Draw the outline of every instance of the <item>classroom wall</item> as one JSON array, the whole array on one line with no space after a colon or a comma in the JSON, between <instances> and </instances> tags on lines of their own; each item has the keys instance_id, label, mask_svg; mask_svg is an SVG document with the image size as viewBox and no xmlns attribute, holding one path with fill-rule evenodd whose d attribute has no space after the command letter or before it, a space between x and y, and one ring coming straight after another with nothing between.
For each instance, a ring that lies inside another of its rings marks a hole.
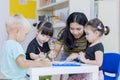
<instances>
[{"instance_id":1,"label":"classroom wall","mask_svg":"<svg viewBox=\"0 0 120 80\"><path fill-rule=\"evenodd\" d=\"M6 34L5 25L4 23L7 18L10 15L8 13L9 13L9 9L8 8L9 8L9 0L0 0L0 51L1 51L1 48L4 41L4 40L6 40L7 37L6 36L8 35ZM3 75L0 73L0 79L3 79L4 78ZM3 7L4 7L4 10L3 10ZM1 53L0 54L1 55ZM2 59L0 58L0 59ZM1 60L0 60L1 61Z\"/></svg>"},{"instance_id":2,"label":"classroom wall","mask_svg":"<svg viewBox=\"0 0 120 80\"><path fill-rule=\"evenodd\" d=\"M109 26L110 28L110 34L106 36L104 36L102 40L104 44L105 51L108 52L119 52L119 2L118 1L120 0L104 0L102 1L98 1L98 18L100 18L104 24L105 26Z\"/></svg>"},{"instance_id":3,"label":"classroom wall","mask_svg":"<svg viewBox=\"0 0 120 80\"><path fill-rule=\"evenodd\" d=\"M0 50L4 40L6 40L6 36L7 36L5 28L5 24L4 23L7 18L9 15L9 0L1 0L0 3ZM4 6L4 11L3 9Z\"/></svg>"},{"instance_id":4,"label":"classroom wall","mask_svg":"<svg viewBox=\"0 0 120 80\"><path fill-rule=\"evenodd\" d=\"M69 9L70 13L71 13L75 11L79 11L84 12L88 19L94 18L94 0L80 0L79 4L76 0L71 0L70 4L74 4L76 5L71 5L70 7L70 11ZM75 7L78 6L82 6L78 8Z\"/></svg>"}]
</instances>

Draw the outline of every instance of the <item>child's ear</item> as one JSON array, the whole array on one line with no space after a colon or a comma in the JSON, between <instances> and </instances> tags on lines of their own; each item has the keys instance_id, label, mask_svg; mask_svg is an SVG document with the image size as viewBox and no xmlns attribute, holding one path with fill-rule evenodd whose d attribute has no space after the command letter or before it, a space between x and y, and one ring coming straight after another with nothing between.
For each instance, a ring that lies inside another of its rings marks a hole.
<instances>
[{"instance_id":1,"label":"child's ear","mask_svg":"<svg viewBox=\"0 0 120 80\"><path fill-rule=\"evenodd\" d=\"M18 33L19 31L19 29L18 28L14 28L14 33Z\"/></svg>"},{"instance_id":2,"label":"child's ear","mask_svg":"<svg viewBox=\"0 0 120 80\"><path fill-rule=\"evenodd\" d=\"M98 37L100 35L99 31L97 31L95 32Z\"/></svg>"}]
</instances>

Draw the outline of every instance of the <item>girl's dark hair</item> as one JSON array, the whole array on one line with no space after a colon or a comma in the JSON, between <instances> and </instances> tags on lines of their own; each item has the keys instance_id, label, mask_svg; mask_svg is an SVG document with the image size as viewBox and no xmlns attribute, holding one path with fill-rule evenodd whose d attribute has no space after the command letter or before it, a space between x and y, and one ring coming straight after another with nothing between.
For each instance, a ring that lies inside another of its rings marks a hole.
<instances>
[{"instance_id":1,"label":"girl's dark hair","mask_svg":"<svg viewBox=\"0 0 120 80\"><path fill-rule=\"evenodd\" d=\"M64 44L70 49L71 49L75 48L75 44L74 43L75 39L73 35L71 34L70 29L70 23L76 22L77 23L81 25L85 26L85 24L86 24L88 20L84 13L78 12L74 12L68 16L66 23L66 27L63 29L62 29L58 35L58 36L61 35L60 39L63 39ZM83 33L83 35L84 35L84 34Z\"/></svg>"},{"instance_id":2,"label":"girl's dark hair","mask_svg":"<svg viewBox=\"0 0 120 80\"><path fill-rule=\"evenodd\" d=\"M87 22L86 26L85 27L89 26L88 25L92 27L96 30L100 31L101 32L100 36L104 35L102 34L108 35L110 31L109 27L108 26L104 26L102 22L97 18L95 18Z\"/></svg>"},{"instance_id":3,"label":"girl's dark hair","mask_svg":"<svg viewBox=\"0 0 120 80\"><path fill-rule=\"evenodd\" d=\"M34 23L33 26L36 27L37 27L39 33L41 30L41 34L43 34L48 35L52 37L53 36L54 28L53 30L53 25L49 22L41 22L37 23Z\"/></svg>"}]
</instances>

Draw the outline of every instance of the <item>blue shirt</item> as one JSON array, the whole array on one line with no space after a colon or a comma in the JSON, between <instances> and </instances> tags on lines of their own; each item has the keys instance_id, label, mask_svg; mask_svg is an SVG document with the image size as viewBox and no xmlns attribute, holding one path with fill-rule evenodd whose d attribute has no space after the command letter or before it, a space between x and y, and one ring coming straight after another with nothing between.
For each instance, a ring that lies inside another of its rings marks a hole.
<instances>
[{"instance_id":1,"label":"blue shirt","mask_svg":"<svg viewBox=\"0 0 120 80\"><path fill-rule=\"evenodd\" d=\"M1 58L2 58L0 67L1 71L6 78L14 80L26 80L24 79L26 74L26 69L24 68L20 68L17 63L16 61L17 57L21 55L25 58L25 54L23 49L21 45L19 45L21 44L13 40L8 40L4 43L1 54L2 55Z\"/></svg>"}]
</instances>

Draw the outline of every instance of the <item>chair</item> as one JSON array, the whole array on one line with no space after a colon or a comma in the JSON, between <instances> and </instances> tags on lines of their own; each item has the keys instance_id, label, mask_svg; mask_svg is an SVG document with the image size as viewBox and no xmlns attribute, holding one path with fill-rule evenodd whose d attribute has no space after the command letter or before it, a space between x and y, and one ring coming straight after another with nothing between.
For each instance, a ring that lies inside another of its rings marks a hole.
<instances>
[{"instance_id":1,"label":"chair","mask_svg":"<svg viewBox=\"0 0 120 80\"><path fill-rule=\"evenodd\" d=\"M112 53L104 53L103 60L102 68L104 76L104 80L118 80L118 78L120 74L120 54L118 53L110 52ZM112 73L112 77L111 75Z\"/></svg>"}]
</instances>

